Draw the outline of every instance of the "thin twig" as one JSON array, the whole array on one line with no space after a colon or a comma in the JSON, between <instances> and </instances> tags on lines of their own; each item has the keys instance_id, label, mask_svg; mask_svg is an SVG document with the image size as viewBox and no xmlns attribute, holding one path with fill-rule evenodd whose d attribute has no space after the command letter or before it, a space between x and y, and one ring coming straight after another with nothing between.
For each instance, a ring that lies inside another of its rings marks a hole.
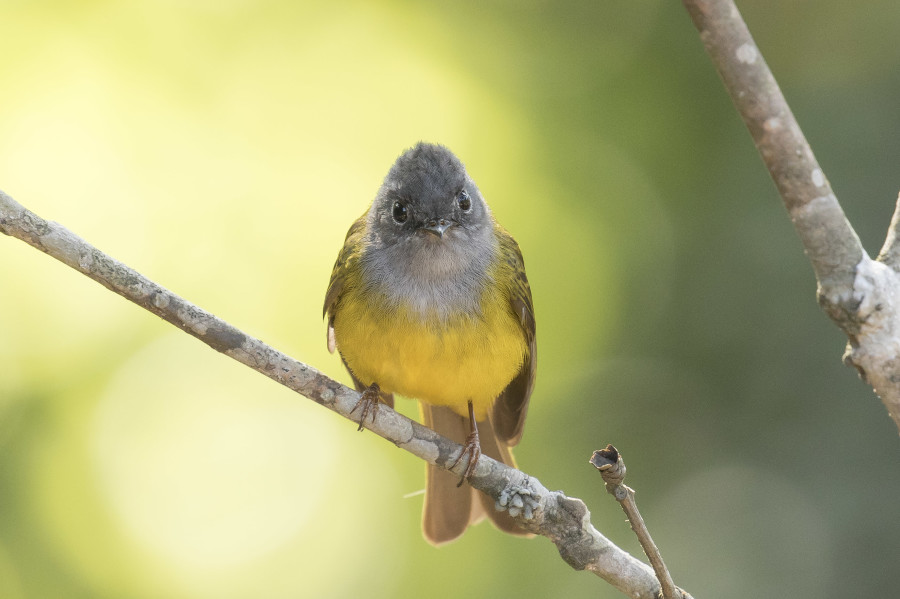
<instances>
[{"instance_id":1,"label":"thin twig","mask_svg":"<svg viewBox=\"0 0 900 599\"><path fill-rule=\"evenodd\" d=\"M664 599L689 599L690 595L676 587L658 548L654 542L644 521L637 507L633 490L624 484L626 469L623 459L615 447L609 444L605 449L595 451L589 461L600 473L605 483L606 489L620 504L645 553L650 561L656 575L661 584L661 592Z\"/></svg>"},{"instance_id":2,"label":"thin twig","mask_svg":"<svg viewBox=\"0 0 900 599\"><path fill-rule=\"evenodd\" d=\"M162 318L222 353L355 422L349 415L360 397L357 392L322 374L312 367L291 358L169 291L89 244L59 224L42 219L0 191L0 232L22 240L102 284L109 289ZM613 544L591 525L589 511L580 499L567 497L560 491L551 492L535 478L483 455L469 484L496 499L498 509L520 503L527 507L514 517L528 531L545 536L555 543L563 559L575 569L591 571L634 599L655 596L661 587L650 567ZM448 469L463 448L426 427L397 413L383 405L372 420L366 419L364 427L425 461Z\"/></svg>"},{"instance_id":3,"label":"thin twig","mask_svg":"<svg viewBox=\"0 0 900 599\"><path fill-rule=\"evenodd\" d=\"M895 206L895 210L890 224L888 233L884 244L877 258L877 260L892 268L895 272L900 270L900 196L898 196Z\"/></svg>"}]
</instances>

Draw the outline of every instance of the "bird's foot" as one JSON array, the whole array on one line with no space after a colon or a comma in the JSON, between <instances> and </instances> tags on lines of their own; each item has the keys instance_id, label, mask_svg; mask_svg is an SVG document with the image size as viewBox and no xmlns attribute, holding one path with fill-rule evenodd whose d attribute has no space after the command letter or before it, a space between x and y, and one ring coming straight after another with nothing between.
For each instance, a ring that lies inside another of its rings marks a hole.
<instances>
[{"instance_id":1,"label":"bird's foot","mask_svg":"<svg viewBox=\"0 0 900 599\"><path fill-rule=\"evenodd\" d=\"M467 437L462 451L450 468L455 468L462 460L464 456L468 455L467 464L461 479L457 485L459 487L474 474L479 459L482 453L478 431L473 409L473 405L471 401L468 404L470 424L470 432Z\"/></svg>"},{"instance_id":2,"label":"bird's foot","mask_svg":"<svg viewBox=\"0 0 900 599\"><path fill-rule=\"evenodd\" d=\"M361 415L359 422L358 431L362 431L366 416L371 413L371 421L374 421L380 402L380 386L376 383L372 383L369 387L362 391L360 398L349 414L353 414L357 409L361 409Z\"/></svg>"}]
</instances>

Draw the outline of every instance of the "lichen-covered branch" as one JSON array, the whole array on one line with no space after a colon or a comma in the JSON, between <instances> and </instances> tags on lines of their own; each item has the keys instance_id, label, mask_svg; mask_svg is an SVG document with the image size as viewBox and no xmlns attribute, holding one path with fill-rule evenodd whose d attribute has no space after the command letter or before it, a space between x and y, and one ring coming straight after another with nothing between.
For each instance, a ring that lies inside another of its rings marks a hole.
<instances>
[{"instance_id":1,"label":"lichen-covered branch","mask_svg":"<svg viewBox=\"0 0 900 599\"><path fill-rule=\"evenodd\" d=\"M291 358L169 291L94 247L59 224L41 219L0 190L0 232L24 241L169 322L224 354L347 418L359 399L357 392L322 374L312 367ZM592 571L630 597L646 599L658 595L661 587L650 567L613 544L592 526L588 509L580 499L571 498L558 491L550 492L537 479L483 455L469 484L496 499L498 509L508 509L523 527L554 542L564 560L575 569ZM365 427L415 456L447 469L461 453L462 446L439 435L430 429L397 413L383 405L374 419L366 419ZM455 470L465 467L464 461Z\"/></svg>"},{"instance_id":2,"label":"lichen-covered branch","mask_svg":"<svg viewBox=\"0 0 900 599\"><path fill-rule=\"evenodd\" d=\"M900 228L900 217L895 215L888 241L877 262L870 259L853 230L763 57L732 0L683 0L704 44L777 187L814 270L818 285L817 296L822 309L847 334L849 342L844 361L855 367L881 398L900 430L900 351L900 280L896 271L898 251L896 229Z\"/></svg>"}]
</instances>

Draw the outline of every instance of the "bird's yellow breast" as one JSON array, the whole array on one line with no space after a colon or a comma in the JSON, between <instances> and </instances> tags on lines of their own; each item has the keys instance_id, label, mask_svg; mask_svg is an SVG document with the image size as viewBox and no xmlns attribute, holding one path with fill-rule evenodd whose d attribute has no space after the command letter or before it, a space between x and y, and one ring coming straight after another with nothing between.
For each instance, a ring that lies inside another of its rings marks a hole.
<instances>
[{"instance_id":1,"label":"bird's yellow breast","mask_svg":"<svg viewBox=\"0 0 900 599\"><path fill-rule=\"evenodd\" d=\"M373 300L371 289L363 299L358 287L344 294L334 316L334 333L338 348L348 367L361 382L367 385L376 382L385 391L417 399L430 404L449 407L460 415L467 416L467 402L472 401L477 420L483 420L494 401L522 367L527 346L521 326L509 308L509 300L495 287L481 294L477 313L422 314L409 307L391 307L389 303Z\"/></svg>"}]
</instances>

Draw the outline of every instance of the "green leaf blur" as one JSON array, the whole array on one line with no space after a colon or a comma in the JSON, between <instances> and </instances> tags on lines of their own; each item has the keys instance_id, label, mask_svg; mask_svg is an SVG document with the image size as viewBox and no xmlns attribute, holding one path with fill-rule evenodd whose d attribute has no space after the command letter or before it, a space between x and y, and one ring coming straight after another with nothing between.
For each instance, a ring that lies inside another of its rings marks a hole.
<instances>
[{"instance_id":1,"label":"green leaf blur","mask_svg":"<svg viewBox=\"0 0 900 599\"><path fill-rule=\"evenodd\" d=\"M466 164L497 216L522 246L534 294L540 357L536 393L517 459L524 470L588 503L596 526L621 546L640 556L624 517L587 461L593 450L612 442L623 452L639 504L677 583L698 597L875 597L896 593L900 482L897 432L876 396L839 362L845 340L815 305L815 282L789 220L681 5L676 2L287 2L236 0L82 2L3 0L0 4L0 188L45 218L56 220L121 261L248 332L348 383L338 358L327 353L321 306L331 267L349 224L367 207L394 157L420 139L447 144ZM423 466L414 458L246 369L16 240L0 237L0 598L224 599L322 597L620 597L593 575L570 570L547 540L507 538L484 523L447 548L431 549L419 533ZM899 185L900 8L890 0L874 0L858 11L837 0L780 2L765 0L741 8L852 222L872 255L882 243Z\"/></svg>"}]
</instances>

